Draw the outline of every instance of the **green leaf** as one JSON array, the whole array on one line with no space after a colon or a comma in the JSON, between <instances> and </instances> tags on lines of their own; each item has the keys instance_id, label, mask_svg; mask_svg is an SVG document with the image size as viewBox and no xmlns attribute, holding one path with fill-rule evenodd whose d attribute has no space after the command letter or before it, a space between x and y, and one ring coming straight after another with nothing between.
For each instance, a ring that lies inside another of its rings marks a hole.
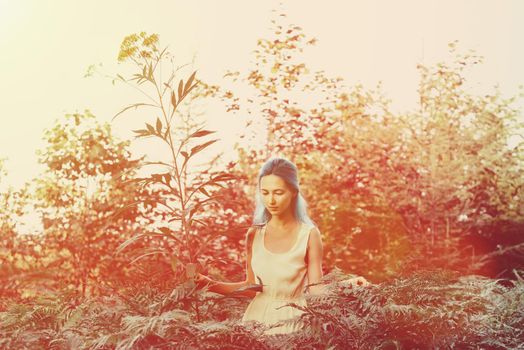
<instances>
[{"instance_id":1,"label":"green leaf","mask_svg":"<svg viewBox=\"0 0 524 350\"><path fill-rule=\"evenodd\" d=\"M151 125L147 123L146 122L146 126L149 131L150 132L152 133L150 134L156 134L155 128Z\"/></svg>"},{"instance_id":2,"label":"green leaf","mask_svg":"<svg viewBox=\"0 0 524 350\"><path fill-rule=\"evenodd\" d=\"M159 229L162 233L167 234L169 235L173 233L174 231L167 227L160 227Z\"/></svg>"},{"instance_id":3,"label":"green leaf","mask_svg":"<svg viewBox=\"0 0 524 350\"><path fill-rule=\"evenodd\" d=\"M211 179L214 181L226 181L236 179L236 176L235 176L231 174L226 173L222 173L218 175L215 177Z\"/></svg>"},{"instance_id":4,"label":"green leaf","mask_svg":"<svg viewBox=\"0 0 524 350\"><path fill-rule=\"evenodd\" d=\"M193 217L192 221L195 222L196 222L206 227L209 225L205 222L201 220L197 219L194 219Z\"/></svg>"},{"instance_id":5,"label":"green leaf","mask_svg":"<svg viewBox=\"0 0 524 350\"><path fill-rule=\"evenodd\" d=\"M215 131L204 130L200 130L188 136L188 138L192 138L201 137L208 135L212 133L215 133Z\"/></svg>"},{"instance_id":6,"label":"green leaf","mask_svg":"<svg viewBox=\"0 0 524 350\"><path fill-rule=\"evenodd\" d=\"M217 182L210 181L208 184L208 185L221 187L222 188L226 188L225 186Z\"/></svg>"},{"instance_id":7,"label":"green leaf","mask_svg":"<svg viewBox=\"0 0 524 350\"><path fill-rule=\"evenodd\" d=\"M203 202L197 202L195 206L190 210L189 216L188 220L189 219L190 221L193 216L198 210L201 207L202 203Z\"/></svg>"},{"instance_id":8,"label":"green leaf","mask_svg":"<svg viewBox=\"0 0 524 350\"><path fill-rule=\"evenodd\" d=\"M172 91L171 94L171 103L174 109L178 108L177 107L177 102L176 95L174 91Z\"/></svg>"},{"instance_id":9,"label":"green leaf","mask_svg":"<svg viewBox=\"0 0 524 350\"><path fill-rule=\"evenodd\" d=\"M180 80L178 88L178 92L179 100L182 100L184 95L183 94L183 80Z\"/></svg>"},{"instance_id":10,"label":"green leaf","mask_svg":"<svg viewBox=\"0 0 524 350\"><path fill-rule=\"evenodd\" d=\"M115 115L113 116L112 120L113 120L118 116L128 110L132 108L136 108L135 109L141 106L146 106L159 107L153 104L145 103L137 103L128 106L123 109Z\"/></svg>"},{"instance_id":11,"label":"green leaf","mask_svg":"<svg viewBox=\"0 0 524 350\"><path fill-rule=\"evenodd\" d=\"M152 136L152 134L146 131L145 133L140 134L135 137L137 138L145 137L149 136Z\"/></svg>"},{"instance_id":12,"label":"green leaf","mask_svg":"<svg viewBox=\"0 0 524 350\"><path fill-rule=\"evenodd\" d=\"M162 128L162 124L161 120L157 117L156 126L156 130L158 134L161 134Z\"/></svg>"},{"instance_id":13,"label":"green leaf","mask_svg":"<svg viewBox=\"0 0 524 350\"><path fill-rule=\"evenodd\" d=\"M190 90L194 90L192 89L197 85L196 83L194 84L187 89L184 93L185 94L184 97L192 91Z\"/></svg>"},{"instance_id":14,"label":"green leaf","mask_svg":"<svg viewBox=\"0 0 524 350\"><path fill-rule=\"evenodd\" d=\"M118 254L123 251L126 247L147 236L146 234L138 234L128 239L118 246L116 250L116 254Z\"/></svg>"},{"instance_id":15,"label":"green leaf","mask_svg":"<svg viewBox=\"0 0 524 350\"><path fill-rule=\"evenodd\" d=\"M165 183L169 186L170 181L172 177L170 173L166 173L162 175L163 177L164 183Z\"/></svg>"},{"instance_id":16,"label":"green leaf","mask_svg":"<svg viewBox=\"0 0 524 350\"><path fill-rule=\"evenodd\" d=\"M145 253L135 258L129 263L130 265L133 264L139 260L145 257L158 254L163 254L165 253L164 250L160 249L156 249L156 250Z\"/></svg>"},{"instance_id":17,"label":"green leaf","mask_svg":"<svg viewBox=\"0 0 524 350\"><path fill-rule=\"evenodd\" d=\"M151 174L150 179L151 177L152 181L157 182L163 182L163 174Z\"/></svg>"},{"instance_id":18,"label":"green leaf","mask_svg":"<svg viewBox=\"0 0 524 350\"><path fill-rule=\"evenodd\" d=\"M112 216L113 218L117 218L116 217L130 208L134 207L140 204L142 202L140 201L136 201L134 202L129 204L124 206L124 207L118 209ZM134 178L133 180L129 180L129 182L136 180ZM137 181L141 181L143 179L137 179Z\"/></svg>"},{"instance_id":19,"label":"green leaf","mask_svg":"<svg viewBox=\"0 0 524 350\"><path fill-rule=\"evenodd\" d=\"M152 63L149 63L148 79L153 82L154 81L153 76L153 67Z\"/></svg>"},{"instance_id":20,"label":"green leaf","mask_svg":"<svg viewBox=\"0 0 524 350\"><path fill-rule=\"evenodd\" d=\"M204 194L208 196L208 197L212 197L211 196L208 192L204 187L200 187L202 188L199 188L199 191Z\"/></svg>"},{"instance_id":21,"label":"green leaf","mask_svg":"<svg viewBox=\"0 0 524 350\"><path fill-rule=\"evenodd\" d=\"M196 74L196 71L192 73L192 74L189 78L185 85L184 90L184 97L190 91L189 88L191 87L191 83L192 84Z\"/></svg>"},{"instance_id":22,"label":"green leaf","mask_svg":"<svg viewBox=\"0 0 524 350\"><path fill-rule=\"evenodd\" d=\"M190 157L186 151L182 151L181 153L184 157L184 161L182 165L181 169L185 169L184 168L186 165Z\"/></svg>"},{"instance_id":23,"label":"green leaf","mask_svg":"<svg viewBox=\"0 0 524 350\"><path fill-rule=\"evenodd\" d=\"M173 240L178 243L180 244L184 244L183 243L180 239L175 236L176 232L167 227L162 227L158 229L162 232L161 233L157 233L166 237L169 239Z\"/></svg>"},{"instance_id":24,"label":"green leaf","mask_svg":"<svg viewBox=\"0 0 524 350\"><path fill-rule=\"evenodd\" d=\"M201 151L210 145L219 140L217 139L213 140L212 140L200 145L198 145L192 148L191 151L191 156L192 156Z\"/></svg>"}]
</instances>

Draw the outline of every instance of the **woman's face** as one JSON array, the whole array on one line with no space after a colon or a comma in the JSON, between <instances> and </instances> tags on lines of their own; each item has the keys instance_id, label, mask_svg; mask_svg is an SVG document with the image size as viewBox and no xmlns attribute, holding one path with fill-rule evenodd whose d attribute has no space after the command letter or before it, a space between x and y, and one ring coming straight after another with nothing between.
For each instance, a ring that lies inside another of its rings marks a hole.
<instances>
[{"instance_id":1,"label":"woman's face","mask_svg":"<svg viewBox=\"0 0 524 350\"><path fill-rule=\"evenodd\" d=\"M273 215L280 215L290 208L290 205L295 195L295 191L290 189L282 178L276 175L271 174L262 177L260 181L260 193L264 204L268 211Z\"/></svg>"}]
</instances>

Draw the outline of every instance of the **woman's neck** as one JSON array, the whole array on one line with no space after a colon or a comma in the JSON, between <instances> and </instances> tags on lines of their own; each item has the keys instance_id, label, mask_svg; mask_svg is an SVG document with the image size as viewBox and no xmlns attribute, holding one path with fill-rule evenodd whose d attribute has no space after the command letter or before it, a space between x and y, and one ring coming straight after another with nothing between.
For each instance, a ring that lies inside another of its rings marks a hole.
<instances>
[{"instance_id":1,"label":"woman's neck","mask_svg":"<svg viewBox=\"0 0 524 350\"><path fill-rule=\"evenodd\" d=\"M269 221L268 223L271 223L271 226L278 229L284 229L292 227L296 224L297 221L293 214L289 211L281 215L273 215Z\"/></svg>"}]
</instances>

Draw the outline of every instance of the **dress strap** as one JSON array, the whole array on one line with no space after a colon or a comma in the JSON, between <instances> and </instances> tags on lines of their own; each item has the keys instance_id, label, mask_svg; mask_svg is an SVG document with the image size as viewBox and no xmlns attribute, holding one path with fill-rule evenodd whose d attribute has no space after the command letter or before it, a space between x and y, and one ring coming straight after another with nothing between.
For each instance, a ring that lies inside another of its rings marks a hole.
<instances>
[{"instance_id":1,"label":"dress strap","mask_svg":"<svg viewBox=\"0 0 524 350\"><path fill-rule=\"evenodd\" d=\"M307 246L309 239L309 233L311 229L312 228L308 225L304 223L302 223L302 225L301 229L299 233L299 237L297 239L301 241L297 243L297 246L300 245L303 252L304 254L307 247Z\"/></svg>"}]
</instances>

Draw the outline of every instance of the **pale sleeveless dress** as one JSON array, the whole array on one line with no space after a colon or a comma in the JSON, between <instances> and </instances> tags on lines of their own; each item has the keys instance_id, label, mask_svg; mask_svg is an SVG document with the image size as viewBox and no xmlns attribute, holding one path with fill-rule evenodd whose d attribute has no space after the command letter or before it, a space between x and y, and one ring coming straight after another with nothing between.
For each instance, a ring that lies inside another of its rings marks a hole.
<instances>
[{"instance_id":1,"label":"pale sleeveless dress","mask_svg":"<svg viewBox=\"0 0 524 350\"><path fill-rule=\"evenodd\" d=\"M263 284L263 291L257 293L248 306L243 316L242 321L256 320L267 325L272 325L279 321L296 317L304 312L289 305L276 309L292 301L302 306L307 306L303 293L307 280L307 266L304 259L306 254L310 230L313 227L301 222L295 245L286 253L274 253L265 248L264 240L267 224L257 230L253 239L251 264L256 283L260 283L259 277ZM290 333L298 330L299 326L283 325L267 330L266 334Z\"/></svg>"}]
</instances>

